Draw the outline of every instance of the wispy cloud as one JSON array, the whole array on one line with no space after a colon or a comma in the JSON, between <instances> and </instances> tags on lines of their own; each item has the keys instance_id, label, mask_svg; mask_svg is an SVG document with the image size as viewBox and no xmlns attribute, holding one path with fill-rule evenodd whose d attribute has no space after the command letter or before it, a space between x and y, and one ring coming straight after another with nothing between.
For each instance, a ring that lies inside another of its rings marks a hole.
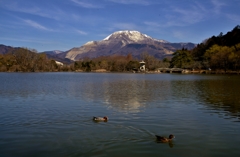
<instances>
[{"instance_id":1,"label":"wispy cloud","mask_svg":"<svg viewBox=\"0 0 240 157\"><path fill-rule=\"evenodd\" d=\"M170 5L172 6L166 8L163 11L161 19L158 22L154 21L145 21L144 24L150 27L168 27L177 26L182 27L200 23L208 19L214 18L221 16L227 16L230 20L232 17L232 19L236 18L238 19L236 15L226 15L223 11L223 7L227 5L223 1L219 0L210 0L208 4L209 5L204 4L201 2L192 2L185 6L178 6Z\"/></svg>"},{"instance_id":2,"label":"wispy cloud","mask_svg":"<svg viewBox=\"0 0 240 157\"><path fill-rule=\"evenodd\" d=\"M177 18L178 14L179 16L180 17L178 21L181 22L188 24L192 24L202 21L205 15L203 14L205 14L203 10L199 10L201 9L197 7L193 7L192 9L188 10L177 8L176 8L173 10L177 16L173 17L176 18Z\"/></svg>"},{"instance_id":3,"label":"wispy cloud","mask_svg":"<svg viewBox=\"0 0 240 157\"><path fill-rule=\"evenodd\" d=\"M40 30L51 31L52 31L52 30L45 27L34 21L26 19L27 20L23 20L26 24L32 27Z\"/></svg>"},{"instance_id":4,"label":"wispy cloud","mask_svg":"<svg viewBox=\"0 0 240 157\"><path fill-rule=\"evenodd\" d=\"M84 31L80 30L77 30L75 31L81 35L87 35L88 33Z\"/></svg>"},{"instance_id":5,"label":"wispy cloud","mask_svg":"<svg viewBox=\"0 0 240 157\"><path fill-rule=\"evenodd\" d=\"M96 4L91 3L83 1L75 0L70 0L79 6L86 8L103 8L103 6Z\"/></svg>"},{"instance_id":6,"label":"wispy cloud","mask_svg":"<svg viewBox=\"0 0 240 157\"><path fill-rule=\"evenodd\" d=\"M149 1L145 0L107 0L115 3L126 4L135 4L144 5L148 5L151 3Z\"/></svg>"},{"instance_id":7,"label":"wispy cloud","mask_svg":"<svg viewBox=\"0 0 240 157\"><path fill-rule=\"evenodd\" d=\"M239 15L231 14L226 14L226 17L231 20L233 21L237 21L235 22L240 23L240 16Z\"/></svg>"},{"instance_id":8,"label":"wispy cloud","mask_svg":"<svg viewBox=\"0 0 240 157\"><path fill-rule=\"evenodd\" d=\"M17 12L25 13L33 15L35 15L48 18L51 19L59 20L60 19L63 12L59 9L54 8L48 9L44 9L37 6L33 6L29 7L20 5L17 3L11 3L10 5L10 3L4 6L9 10Z\"/></svg>"},{"instance_id":9,"label":"wispy cloud","mask_svg":"<svg viewBox=\"0 0 240 157\"><path fill-rule=\"evenodd\" d=\"M162 15L158 21L159 22L153 21L145 21L144 24L150 27L165 27L178 26L183 27L181 26L186 26L201 22L201 21L205 20L205 17L207 13L207 11L204 7L197 3L194 3L187 6L187 9L182 7L182 8L178 6L172 6L163 11Z\"/></svg>"},{"instance_id":10,"label":"wispy cloud","mask_svg":"<svg viewBox=\"0 0 240 157\"><path fill-rule=\"evenodd\" d=\"M57 42L50 41L46 41L46 39L42 40L40 40L37 38L22 38L22 35L21 37L17 37L16 39L16 37L12 38L0 37L0 40L7 40L12 41L25 42L32 43L47 44L53 44Z\"/></svg>"},{"instance_id":11,"label":"wispy cloud","mask_svg":"<svg viewBox=\"0 0 240 157\"><path fill-rule=\"evenodd\" d=\"M221 12L222 7L226 5L226 4L221 1L217 0L211 0L211 2L213 5L213 10L212 11L216 14L222 13Z\"/></svg>"}]
</instances>

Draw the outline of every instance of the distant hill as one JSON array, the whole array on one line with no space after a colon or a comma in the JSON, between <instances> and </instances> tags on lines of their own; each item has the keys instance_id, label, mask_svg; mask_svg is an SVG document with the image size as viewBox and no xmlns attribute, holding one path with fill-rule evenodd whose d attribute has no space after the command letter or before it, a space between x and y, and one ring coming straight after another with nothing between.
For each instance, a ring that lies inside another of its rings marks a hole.
<instances>
[{"instance_id":1,"label":"distant hill","mask_svg":"<svg viewBox=\"0 0 240 157\"><path fill-rule=\"evenodd\" d=\"M53 51L48 51L39 53L39 54L44 53L46 54L49 59L51 59L67 64L72 63L73 61L67 58L61 58L57 56L60 54L65 52L63 51L55 50ZM19 47L14 47L8 46L1 44L0 45L0 54L5 54L9 52L14 52L19 49L23 49Z\"/></svg>"},{"instance_id":2,"label":"distant hill","mask_svg":"<svg viewBox=\"0 0 240 157\"><path fill-rule=\"evenodd\" d=\"M0 54L6 54L6 53L10 51L8 50L15 49L13 47L0 44Z\"/></svg>"},{"instance_id":3,"label":"distant hill","mask_svg":"<svg viewBox=\"0 0 240 157\"><path fill-rule=\"evenodd\" d=\"M67 58L74 61L79 60L85 58L94 58L102 56L123 55L131 54L135 58L141 58L141 53L146 52L158 59L162 59L167 56L171 56L177 49L182 49L183 47L188 49L192 49L197 45L193 43L172 43L162 40L155 39L145 34L143 34L137 31L118 31L111 34L104 39L100 41L92 41L88 42L82 46L73 48L63 53L57 55L61 59Z\"/></svg>"},{"instance_id":4,"label":"distant hill","mask_svg":"<svg viewBox=\"0 0 240 157\"><path fill-rule=\"evenodd\" d=\"M24 49L26 48L16 47L8 46L1 44L0 45L0 54L6 54L10 52L16 52L16 50ZM31 51L30 49L29 51Z\"/></svg>"},{"instance_id":5,"label":"distant hill","mask_svg":"<svg viewBox=\"0 0 240 157\"><path fill-rule=\"evenodd\" d=\"M65 51L56 50L52 50L54 51L49 51L41 52L46 54L49 55L56 55L64 52Z\"/></svg>"},{"instance_id":6,"label":"distant hill","mask_svg":"<svg viewBox=\"0 0 240 157\"><path fill-rule=\"evenodd\" d=\"M64 51L56 50L52 50L54 51L50 51L40 52L46 54L49 59L51 59L67 64L74 62L73 61L67 58L60 57L59 58L60 54L64 53Z\"/></svg>"}]
</instances>

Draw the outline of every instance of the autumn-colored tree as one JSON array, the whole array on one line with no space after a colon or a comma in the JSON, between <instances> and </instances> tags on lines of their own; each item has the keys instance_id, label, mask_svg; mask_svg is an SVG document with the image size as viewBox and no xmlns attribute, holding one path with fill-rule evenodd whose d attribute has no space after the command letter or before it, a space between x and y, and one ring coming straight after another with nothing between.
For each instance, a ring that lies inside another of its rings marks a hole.
<instances>
[{"instance_id":1,"label":"autumn-colored tree","mask_svg":"<svg viewBox=\"0 0 240 157\"><path fill-rule=\"evenodd\" d=\"M9 53L8 51L5 55L0 55L0 71L4 71L17 72L21 71L24 72L29 72L48 71L61 71L62 69L62 67L58 66L55 61L51 60L48 59L46 55L47 54L37 53L37 51L33 49L21 48L12 48L14 49L9 49Z\"/></svg>"}]
</instances>

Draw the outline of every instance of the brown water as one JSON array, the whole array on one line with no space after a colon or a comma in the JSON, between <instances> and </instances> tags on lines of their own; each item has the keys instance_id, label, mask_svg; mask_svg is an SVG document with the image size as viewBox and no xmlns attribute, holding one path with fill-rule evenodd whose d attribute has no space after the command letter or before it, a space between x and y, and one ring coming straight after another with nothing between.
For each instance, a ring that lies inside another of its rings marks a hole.
<instances>
[{"instance_id":1,"label":"brown water","mask_svg":"<svg viewBox=\"0 0 240 157\"><path fill-rule=\"evenodd\" d=\"M239 147L240 141L240 76L220 75L193 75L171 74L124 74L72 73L0 73L0 157L36 157L47 156L55 157L95 156L104 157L161 156L183 157L190 156L218 157L225 156L240 156L240 151ZM166 136L173 133L176 137L171 144L160 143L155 140L155 134ZM109 122L96 123L92 121L92 116L109 116Z\"/></svg>"}]
</instances>

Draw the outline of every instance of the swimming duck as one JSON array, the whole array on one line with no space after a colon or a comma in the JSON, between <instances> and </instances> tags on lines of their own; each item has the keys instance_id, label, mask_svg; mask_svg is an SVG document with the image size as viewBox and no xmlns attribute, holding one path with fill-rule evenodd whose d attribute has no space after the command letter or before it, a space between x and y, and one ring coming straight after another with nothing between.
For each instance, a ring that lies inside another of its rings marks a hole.
<instances>
[{"instance_id":1,"label":"swimming duck","mask_svg":"<svg viewBox=\"0 0 240 157\"><path fill-rule=\"evenodd\" d=\"M96 121L108 121L108 117L106 116L102 117L93 117L93 120Z\"/></svg>"},{"instance_id":2,"label":"swimming duck","mask_svg":"<svg viewBox=\"0 0 240 157\"><path fill-rule=\"evenodd\" d=\"M175 136L171 134L170 133L169 138L164 137L157 135L155 135L158 141L165 142L163 143L170 142L171 142L174 137L175 139Z\"/></svg>"}]
</instances>

